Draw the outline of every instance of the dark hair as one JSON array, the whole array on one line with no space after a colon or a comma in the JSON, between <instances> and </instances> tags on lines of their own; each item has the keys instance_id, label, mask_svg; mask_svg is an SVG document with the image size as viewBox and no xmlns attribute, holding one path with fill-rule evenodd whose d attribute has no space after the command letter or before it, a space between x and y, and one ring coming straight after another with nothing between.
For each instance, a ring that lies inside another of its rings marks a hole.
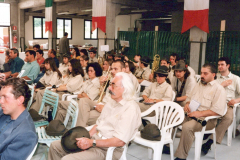
<instances>
[{"instance_id":1,"label":"dark hair","mask_svg":"<svg viewBox=\"0 0 240 160\"><path fill-rule=\"evenodd\" d=\"M12 48L9 50L11 50L15 53L13 54L17 54L17 56L19 56L19 52L16 48Z\"/></svg>"},{"instance_id":2,"label":"dark hair","mask_svg":"<svg viewBox=\"0 0 240 160\"><path fill-rule=\"evenodd\" d=\"M36 53L36 52L32 50L28 50L24 53L26 54L28 51L29 54L34 56L35 59Z\"/></svg>"},{"instance_id":3,"label":"dark hair","mask_svg":"<svg viewBox=\"0 0 240 160\"><path fill-rule=\"evenodd\" d=\"M69 34L66 32L65 31L64 36L67 36Z\"/></svg>"},{"instance_id":4,"label":"dark hair","mask_svg":"<svg viewBox=\"0 0 240 160\"><path fill-rule=\"evenodd\" d=\"M51 49L51 53L56 57L56 51L53 49Z\"/></svg>"},{"instance_id":5,"label":"dark hair","mask_svg":"<svg viewBox=\"0 0 240 160\"><path fill-rule=\"evenodd\" d=\"M76 52L76 57L80 56L80 53L78 48L76 47L74 48L73 48Z\"/></svg>"},{"instance_id":6,"label":"dark hair","mask_svg":"<svg viewBox=\"0 0 240 160\"><path fill-rule=\"evenodd\" d=\"M175 58L175 62L180 60L180 58L178 54L174 53L173 52L170 56L176 57Z\"/></svg>"},{"instance_id":7,"label":"dark hair","mask_svg":"<svg viewBox=\"0 0 240 160\"><path fill-rule=\"evenodd\" d=\"M133 62L129 61L124 62L127 63L128 63L129 67L129 69L132 73L133 75L135 72L136 68Z\"/></svg>"},{"instance_id":8,"label":"dark hair","mask_svg":"<svg viewBox=\"0 0 240 160\"><path fill-rule=\"evenodd\" d=\"M165 57L161 59L160 62L162 61L166 61L168 65L169 63L170 65L170 61Z\"/></svg>"},{"instance_id":9,"label":"dark hair","mask_svg":"<svg viewBox=\"0 0 240 160\"><path fill-rule=\"evenodd\" d=\"M190 75L190 73L188 69L184 69L186 70L182 70L186 72L184 75L184 79L187 79ZM174 72L174 76L177 76L175 74L175 70Z\"/></svg>"},{"instance_id":10,"label":"dark hair","mask_svg":"<svg viewBox=\"0 0 240 160\"><path fill-rule=\"evenodd\" d=\"M40 45L39 44L35 44L33 47L33 48L37 48L39 50L40 49Z\"/></svg>"},{"instance_id":11,"label":"dark hair","mask_svg":"<svg viewBox=\"0 0 240 160\"><path fill-rule=\"evenodd\" d=\"M31 95L31 91L28 86L27 82L23 79L19 78L10 78L5 81L1 81L0 84L1 88L9 86L12 87L11 93L14 95L15 99L20 98L18 97L22 96L24 97L24 101L23 104L26 109L29 99L30 101Z\"/></svg>"},{"instance_id":12,"label":"dark hair","mask_svg":"<svg viewBox=\"0 0 240 160\"><path fill-rule=\"evenodd\" d=\"M211 73L215 73L215 75L214 79L216 79L216 75L217 71L216 66L213 64L208 63L206 64L205 64L201 67L204 68L209 68Z\"/></svg>"},{"instance_id":13,"label":"dark hair","mask_svg":"<svg viewBox=\"0 0 240 160\"><path fill-rule=\"evenodd\" d=\"M89 57L85 55L84 55L80 57L84 59L82 60L89 61Z\"/></svg>"},{"instance_id":14,"label":"dark hair","mask_svg":"<svg viewBox=\"0 0 240 160\"><path fill-rule=\"evenodd\" d=\"M10 53L8 48L5 52L5 55L8 56L9 56L9 52Z\"/></svg>"},{"instance_id":15,"label":"dark hair","mask_svg":"<svg viewBox=\"0 0 240 160\"><path fill-rule=\"evenodd\" d=\"M40 49L35 52L37 52L43 56L44 55L43 50Z\"/></svg>"},{"instance_id":16,"label":"dark hair","mask_svg":"<svg viewBox=\"0 0 240 160\"><path fill-rule=\"evenodd\" d=\"M102 76L102 69L100 65L98 64L100 63L95 62L93 63L89 63L86 68L87 73L88 73L89 67L93 67L95 72L96 77L98 77Z\"/></svg>"},{"instance_id":17,"label":"dark hair","mask_svg":"<svg viewBox=\"0 0 240 160\"><path fill-rule=\"evenodd\" d=\"M106 59L105 61L111 66L113 62L113 59Z\"/></svg>"},{"instance_id":18,"label":"dark hair","mask_svg":"<svg viewBox=\"0 0 240 160\"><path fill-rule=\"evenodd\" d=\"M50 64L50 68L51 68L53 72L57 72L58 73L58 77L61 78L62 76L61 72L59 71L53 58L47 58L47 60L46 58L44 62L46 65L46 63Z\"/></svg>"},{"instance_id":19,"label":"dark hair","mask_svg":"<svg viewBox=\"0 0 240 160\"><path fill-rule=\"evenodd\" d=\"M140 56L141 59L143 57L139 54L134 55L136 56Z\"/></svg>"},{"instance_id":20,"label":"dark hair","mask_svg":"<svg viewBox=\"0 0 240 160\"><path fill-rule=\"evenodd\" d=\"M69 61L72 67L72 72L70 73L69 69L68 71L68 75L72 74L73 78L74 77L78 75L81 74L82 77L84 77L84 72L82 68L79 60L75 59L72 59Z\"/></svg>"},{"instance_id":21,"label":"dark hair","mask_svg":"<svg viewBox=\"0 0 240 160\"><path fill-rule=\"evenodd\" d=\"M86 49L81 49L80 52L84 53L84 55L88 56L88 53Z\"/></svg>"},{"instance_id":22,"label":"dark hair","mask_svg":"<svg viewBox=\"0 0 240 160\"><path fill-rule=\"evenodd\" d=\"M140 64L141 62L144 66L145 67L146 67L150 64L143 63L141 60Z\"/></svg>"},{"instance_id":23,"label":"dark hair","mask_svg":"<svg viewBox=\"0 0 240 160\"><path fill-rule=\"evenodd\" d=\"M112 64L115 63L120 63L121 69L125 68L125 65L123 61L119 60L115 60L115 62L114 60Z\"/></svg>"},{"instance_id":24,"label":"dark hair","mask_svg":"<svg viewBox=\"0 0 240 160\"><path fill-rule=\"evenodd\" d=\"M229 65L229 70L231 65L231 60L227 57L222 57L220 58L219 58L218 62L221 61L225 61L226 65Z\"/></svg>"}]
</instances>

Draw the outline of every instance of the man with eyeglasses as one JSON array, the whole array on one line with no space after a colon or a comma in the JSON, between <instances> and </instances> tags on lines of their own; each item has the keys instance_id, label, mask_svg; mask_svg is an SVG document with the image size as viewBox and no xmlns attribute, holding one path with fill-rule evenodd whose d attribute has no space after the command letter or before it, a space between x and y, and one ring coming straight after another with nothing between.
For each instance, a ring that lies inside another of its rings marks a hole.
<instances>
[{"instance_id":1,"label":"man with eyeglasses","mask_svg":"<svg viewBox=\"0 0 240 160\"><path fill-rule=\"evenodd\" d=\"M78 152L69 154L63 150L61 145L61 141L55 141L51 144L48 155L48 160L56 160L81 159L96 160L94 159L102 160L106 159L107 147L116 147L113 153L113 159L120 159L123 151L121 147L128 143L138 130L141 123L141 115L140 110L137 104L134 100L135 90L132 82L130 78L126 73L121 72L116 74L111 83L109 87L109 91L111 95L111 100L106 103L104 108L101 114L96 123L93 127L89 132L91 139L85 138L76 138L76 143L79 148L83 150L82 152Z\"/></svg>"}]
</instances>

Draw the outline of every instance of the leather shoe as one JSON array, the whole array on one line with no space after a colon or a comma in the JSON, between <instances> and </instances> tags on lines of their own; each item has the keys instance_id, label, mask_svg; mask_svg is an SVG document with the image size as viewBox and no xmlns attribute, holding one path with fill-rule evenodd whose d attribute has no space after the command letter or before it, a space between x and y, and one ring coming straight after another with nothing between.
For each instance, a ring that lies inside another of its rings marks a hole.
<instances>
[{"instance_id":1,"label":"leather shoe","mask_svg":"<svg viewBox=\"0 0 240 160\"><path fill-rule=\"evenodd\" d=\"M165 154L170 154L170 147L168 147L165 145L164 144L162 153Z\"/></svg>"},{"instance_id":2,"label":"leather shoe","mask_svg":"<svg viewBox=\"0 0 240 160\"><path fill-rule=\"evenodd\" d=\"M236 135L237 137L240 133L240 132L237 128L236 131L235 137Z\"/></svg>"},{"instance_id":3,"label":"leather shoe","mask_svg":"<svg viewBox=\"0 0 240 160\"><path fill-rule=\"evenodd\" d=\"M208 139L211 134L204 134L203 139L204 140Z\"/></svg>"},{"instance_id":4,"label":"leather shoe","mask_svg":"<svg viewBox=\"0 0 240 160\"><path fill-rule=\"evenodd\" d=\"M203 143L201 150L205 156L207 153L208 153L211 148L212 143L208 141L204 144Z\"/></svg>"},{"instance_id":5,"label":"leather shoe","mask_svg":"<svg viewBox=\"0 0 240 160\"><path fill-rule=\"evenodd\" d=\"M182 159L177 157L173 160L185 160L187 159Z\"/></svg>"}]
</instances>

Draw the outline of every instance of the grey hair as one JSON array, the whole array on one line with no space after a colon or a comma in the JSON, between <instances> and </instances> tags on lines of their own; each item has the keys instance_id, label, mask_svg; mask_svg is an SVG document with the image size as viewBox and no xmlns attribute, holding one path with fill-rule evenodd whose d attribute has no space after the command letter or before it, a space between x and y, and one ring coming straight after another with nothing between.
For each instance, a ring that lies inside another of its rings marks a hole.
<instances>
[{"instance_id":1,"label":"grey hair","mask_svg":"<svg viewBox=\"0 0 240 160\"><path fill-rule=\"evenodd\" d=\"M124 89L123 96L122 94L123 99L127 100L131 100L135 99L135 91L133 83L131 79L127 73L122 72L118 72L115 76L116 77L121 77L121 82Z\"/></svg>"}]
</instances>

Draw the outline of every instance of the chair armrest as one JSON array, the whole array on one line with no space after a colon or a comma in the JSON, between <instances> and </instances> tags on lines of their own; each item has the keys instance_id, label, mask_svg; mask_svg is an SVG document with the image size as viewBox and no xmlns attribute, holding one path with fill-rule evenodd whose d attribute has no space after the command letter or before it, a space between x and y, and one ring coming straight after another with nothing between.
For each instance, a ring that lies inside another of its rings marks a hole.
<instances>
[{"instance_id":1,"label":"chair armrest","mask_svg":"<svg viewBox=\"0 0 240 160\"><path fill-rule=\"evenodd\" d=\"M116 147L109 147L107 151L106 158L106 160L111 160L112 158L113 152Z\"/></svg>"},{"instance_id":2,"label":"chair armrest","mask_svg":"<svg viewBox=\"0 0 240 160\"><path fill-rule=\"evenodd\" d=\"M143 97L137 97L135 100L136 102L140 102L140 100L143 100Z\"/></svg>"},{"instance_id":3,"label":"chair armrest","mask_svg":"<svg viewBox=\"0 0 240 160\"><path fill-rule=\"evenodd\" d=\"M85 127L89 132L93 127L95 125L90 125L92 126Z\"/></svg>"},{"instance_id":4,"label":"chair armrest","mask_svg":"<svg viewBox=\"0 0 240 160\"><path fill-rule=\"evenodd\" d=\"M65 100L66 97L72 95L70 94L66 93L68 94L63 94L62 97L62 101L66 101Z\"/></svg>"},{"instance_id":5,"label":"chair armrest","mask_svg":"<svg viewBox=\"0 0 240 160\"><path fill-rule=\"evenodd\" d=\"M217 119L221 117L222 116L209 116L204 119L207 121L211 119Z\"/></svg>"},{"instance_id":6,"label":"chair armrest","mask_svg":"<svg viewBox=\"0 0 240 160\"><path fill-rule=\"evenodd\" d=\"M67 96L67 101L71 101L73 99L77 98L79 96L77 95L71 95Z\"/></svg>"},{"instance_id":7,"label":"chair armrest","mask_svg":"<svg viewBox=\"0 0 240 160\"><path fill-rule=\"evenodd\" d=\"M47 89L49 89L47 90L52 89L52 86L44 88Z\"/></svg>"},{"instance_id":8,"label":"chair armrest","mask_svg":"<svg viewBox=\"0 0 240 160\"><path fill-rule=\"evenodd\" d=\"M234 107L240 107L240 103L236 103L235 105L234 103Z\"/></svg>"}]
</instances>

